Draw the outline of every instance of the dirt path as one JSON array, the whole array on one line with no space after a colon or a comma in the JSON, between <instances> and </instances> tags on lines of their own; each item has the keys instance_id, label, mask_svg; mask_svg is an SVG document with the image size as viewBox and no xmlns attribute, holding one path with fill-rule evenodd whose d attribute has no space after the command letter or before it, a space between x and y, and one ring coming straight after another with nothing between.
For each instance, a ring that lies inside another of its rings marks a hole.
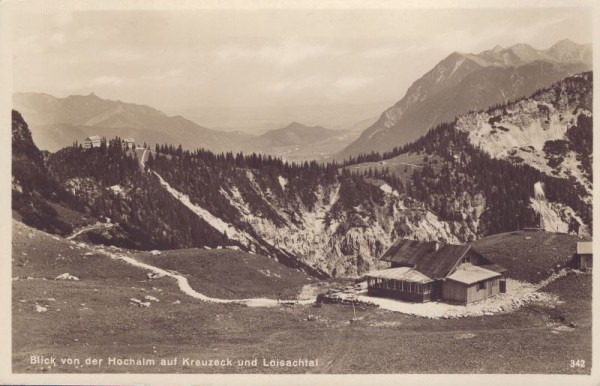
<instances>
[{"instance_id":1,"label":"dirt path","mask_svg":"<svg viewBox=\"0 0 600 386\"><path fill-rule=\"evenodd\" d=\"M99 223L79 229L69 236L66 237L67 240L71 240L78 236L82 234L93 230L102 229L107 229L112 227L116 225L115 224L109 223L104 223L98 224Z\"/></svg>"},{"instance_id":2,"label":"dirt path","mask_svg":"<svg viewBox=\"0 0 600 386\"><path fill-rule=\"evenodd\" d=\"M206 302L223 303L229 303L244 304L250 307L275 307L280 305L279 301L275 299L263 298L229 299L214 298L195 291L190 285L187 279L182 275L145 263L139 261L131 257L119 254L109 252L101 248L96 248L96 250L114 259L120 260L134 266L150 271L159 275L169 277L176 280L179 288L182 292L189 296ZM308 299L299 299L295 304L305 305L316 303L316 296Z\"/></svg>"},{"instance_id":3,"label":"dirt path","mask_svg":"<svg viewBox=\"0 0 600 386\"><path fill-rule=\"evenodd\" d=\"M148 149L144 149L139 161L141 171L144 172L145 170L145 164L148 158L149 152L149 150Z\"/></svg>"}]
</instances>

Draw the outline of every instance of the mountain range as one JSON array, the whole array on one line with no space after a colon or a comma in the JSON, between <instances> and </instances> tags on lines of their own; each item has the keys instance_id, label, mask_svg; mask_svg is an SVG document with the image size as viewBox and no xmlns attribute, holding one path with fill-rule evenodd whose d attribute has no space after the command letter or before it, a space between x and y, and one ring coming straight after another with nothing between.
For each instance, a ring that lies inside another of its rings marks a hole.
<instances>
[{"instance_id":1,"label":"mountain range","mask_svg":"<svg viewBox=\"0 0 600 386\"><path fill-rule=\"evenodd\" d=\"M57 98L47 94L33 93L15 93L13 97L13 107L22 113L29 124L36 143L43 150L56 151L77 141L81 142L88 136L99 135L109 138L117 136L123 138L132 137L139 143L156 144L182 144L185 149L205 148L215 152L240 151L247 153L257 152L277 156L290 161L304 161L329 157L356 139L360 133L361 125L348 130L333 130L318 126L306 126L295 121L284 127L268 131L260 135L256 135L234 131L222 131L209 129L180 116L169 116L153 107L103 99L92 93L86 96L74 95L63 98Z\"/></svg>"},{"instance_id":2,"label":"mountain range","mask_svg":"<svg viewBox=\"0 0 600 386\"><path fill-rule=\"evenodd\" d=\"M139 142L181 144L186 149L204 148L216 152L232 151L257 152L273 155L289 161L326 160L340 160L360 154L388 151L418 138L438 123L451 121L462 114L524 97L567 76L588 70L592 67L591 45L578 45L570 40L561 40L546 50L538 50L526 44L519 44L506 48L498 46L476 54L454 52L419 79L414 82L400 101L382 113L379 119L365 118L343 130L330 130L318 125L310 126L294 122L286 126L257 135L236 131L223 131L207 128L180 116L169 116L153 107L103 99L92 93L86 96L76 95L60 98L38 93L16 93L13 97L13 107L22 113L29 124L35 140L40 149L54 151L92 135L131 137ZM253 116L251 111L244 114L249 117Z\"/></svg>"},{"instance_id":3,"label":"mountain range","mask_svg":"<svg viewBox=\"0 0 600 386\"><path fill-rule=\"evenodd\" d=\"M100 135L110 138L116 136L123 138L131 137L140 142L155 143L182 143L188 148L204 147L219 151L232 150L239 143L246 140L251 136L238 132L223 132L206 128L180 116L169 116L158 110L148 106L103 99L92 93L88 95L72 95L65 98L58 98L47 94L35 93L15 93L13 97L13 107L19 110L31 127L34 139L41 149L55 151L76 141L81 141L91 135Z\"/></svg>"},{"instance_id":4,"label":"mountain range","mask_svg":"<svg viewBox=\"0 0 600 386\"><path fill-rule=\"evenodd\" d=\"M297 122L293 122L283 128L272 130L251 139L242 146L244 152L249 153L253 152L273 155L288 161L293 161L300 162L308 160L315 160L319 161L328 158L357 138L360 134L360 130L334 130L325 128L321 126L307 126Z\"/></svg>"},{"instance_id":5,"label":"mountain range","mask_svg":"<svg viewBox=\"0 0 600 386\"><path fill-rule=\"evenodd\" d=\"M393 100L361 103L337 103L333 101L322 104L282 105L255 105L251 104L239 106L197 105L185 106L187 101L180 102L184 106L173 106L168 110L175 115L180 115L213 129L224 131L233 131L237 130L256 135L260 135L267 131L282 128L290 122L300 122L308 126L321 126L335 130L352 129L359 122L372 118L376 119L383 110L388 107ZM363 130L371 125L363 123L359 125Z\"/></svg>"},{"instance_id":6,"label":"mountain range","mask_svg":"<svg viewBox=\"0 0 600 386\"><path fill-rule=\"evenodd\" d=\"M339 160L373 151L382 152L415 140L437 124L451 121L462 114L524 97L563 78L592 68L592 52L591 45L580 45L568 40L561 40L546 50L538 50L526 44L519 44L506 48L500 46L475 54L455 52L451 54L411 85L402 99L393 106L383 112L377 121L363 132L359 138L334 157Z\"/></svg>"}]
</instances>

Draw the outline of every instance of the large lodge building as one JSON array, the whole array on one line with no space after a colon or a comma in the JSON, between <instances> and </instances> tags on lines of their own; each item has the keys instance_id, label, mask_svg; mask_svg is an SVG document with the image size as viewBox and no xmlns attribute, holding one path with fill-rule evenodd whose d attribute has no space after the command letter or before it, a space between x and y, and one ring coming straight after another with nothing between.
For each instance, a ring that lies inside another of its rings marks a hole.
<instances>
[{"instance_id":1,"label":"large lodge building","mask_svg":"<svg viewBox=\"0 0 600 386\"><path fill-rule=\"evenodd\" d=\"M502 292L506 292L506 269L495 264L467 245L440 244L436 242L423 242L411 240L399 239L382 255L381 260L391 263L391 268L373 272L367 273L368 289L369 295L395 298L401 300L416 302L426 302L434 300L442 300L456 303L467 304L490 297Z\"/></svg>"}]
</instances>

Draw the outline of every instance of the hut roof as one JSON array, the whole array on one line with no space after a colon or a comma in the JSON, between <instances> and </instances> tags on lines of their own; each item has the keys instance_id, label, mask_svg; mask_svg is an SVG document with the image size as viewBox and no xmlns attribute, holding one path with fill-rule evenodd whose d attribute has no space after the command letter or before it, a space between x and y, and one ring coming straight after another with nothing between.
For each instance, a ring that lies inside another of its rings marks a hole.
<instances>
[{"instance_id":1,"label":"hut roof","mask_svg":"<svg viewBox=\"0 0 600 386\"><path fill-rule=\"evenodd\" d=\"M394 243L382 256L381 260L413 267L426 276L434 279L441 278L448 276L457 263L463 258L470 249L470 245L459 245L445 244L438 247L438 244L434 242L424 242L402 239L398 239Z\"/></svg>"},{"instance_id":2,"label":"hut roof","mask_svg":"<svg viewBox=\"0 0 600 386\"><path fill-rule=\"evenodd\" d=\"M578 242L577 245L577 254L592 254L592 249L593 243L591 242Z\"/></svg>"},{"instance_id":3,"label":"hut roof","mask_svg":"<svg viewBox=\"0 0 600 386\"><path fill-rule=\"evenodd\" d=\"M434 281L425 275L409 267L400 267L398 268L393 268L376 271L367 273L365 276L375 278L391 279L404 281L409 282L426 283Z\"/></svg>"},{"instance_id":4,"label":"hut roof","mask_svg":"<svg viewBox=\"0 0 600 386\"><path fill-rule=\"evenodd\" d=\"M496 277L501 276L501 274L478 266L472 265L463 265L460 269L456 270L453 274L446 278L452 280L469 285L474 283Z\"/></svg>"},{"instance_id":5,"label":"hut roof","mask_svg":"<svg viewBox=\"0 0 600 386\"><path fill-rule=\"evenodd\" d=\"M90 140L92 141L97 140L101 140L101 137L97 135L93 135L95 136L90 136L86 138L86 140Z\"/></svg>"},{"instance_id":6,"label":"hut roof","mask_svg":"<svg viewBox=\"0 0 600 386\"><path fill-rule=\"evenodd\" d=\"M481 267L488 270L500 273L504 273L508 271L507 269L499 265L495 264L485 264L479 266Z\"/></svg>"}]
</instances>

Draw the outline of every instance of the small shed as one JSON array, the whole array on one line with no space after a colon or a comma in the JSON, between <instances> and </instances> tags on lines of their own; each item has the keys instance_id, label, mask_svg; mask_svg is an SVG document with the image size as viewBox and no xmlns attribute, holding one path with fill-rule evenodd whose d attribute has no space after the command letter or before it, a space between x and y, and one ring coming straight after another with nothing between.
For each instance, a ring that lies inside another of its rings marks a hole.
<instances>
[{"instance_id":1,"label":"small shed","mask_svg":"<svg viewBox=\"0 0 600 386\"><path fill-rule=\"evenodd\" d=\"M447 277L442 287L444 300L466 304L481 300L496 295L500 292L500 282L501 274L484 268L479 266L464 264L453 273Z\"/></svg>"},{"instance_id":2,"label":"small shed","mask_svg":"<svg viewBox=\"0 0 600 386\"><path fill-rule=\"evenodd\" d=\"M486 269L497 273L500 274L499 281L499 285L500 293L506 293L507 290L506 285L506 275L507 269L499 265L495 264L485 264L481 265L481 267Z\"/></svg>"},{"instance_id":3,"label":"small shed","mask_svg":"<svg viewBox=\"0 0 600 386\"><path fill-rule=\"evenodd\" d=\"M94 135L96 136L92 136L85 138L84 143L84 148L88 149L96 147L100 147L102 143L102 139L100 136Z\"/></svg>"},{"instance_id":4,"label":"small shed","mask_svg":"<svg viewBox=\"0 0 600 386\"><path fill-rule=\"evenodd\" d=\"M592 266L593 254L592 250L593 242L589 241L583 241L577 243L577 252L575 256L575 263L576 267L584 271L588 272L592 272Z\"/></svg>"}]
</instances>

